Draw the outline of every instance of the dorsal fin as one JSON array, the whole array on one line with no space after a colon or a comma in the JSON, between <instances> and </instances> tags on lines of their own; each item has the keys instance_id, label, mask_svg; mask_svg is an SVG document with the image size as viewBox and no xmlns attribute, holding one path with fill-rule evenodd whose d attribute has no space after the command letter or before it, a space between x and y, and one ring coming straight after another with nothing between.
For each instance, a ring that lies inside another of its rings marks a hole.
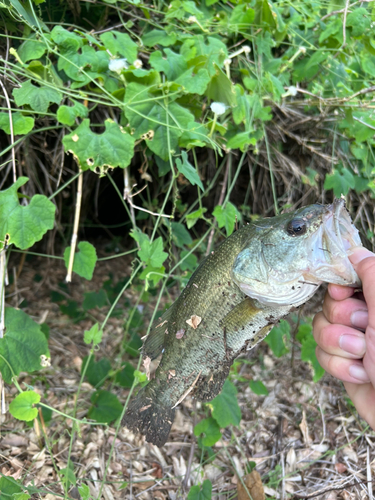
<instances>
[{"instance_id":1,"label":"dorsal fin","mask_svg":"<svg viewBox=\"0 0 375 500\"><path fill-rule=\"evenodd\" d=\"M173 314L176 302L166 311L165 311L163 315L155 321L143 345L142 354L144 357L148 357L152 360L158 357L162 352L164 345L164 340L165 332L168 327L168 324L172 315Z\"/></svg>"}]
</instances>

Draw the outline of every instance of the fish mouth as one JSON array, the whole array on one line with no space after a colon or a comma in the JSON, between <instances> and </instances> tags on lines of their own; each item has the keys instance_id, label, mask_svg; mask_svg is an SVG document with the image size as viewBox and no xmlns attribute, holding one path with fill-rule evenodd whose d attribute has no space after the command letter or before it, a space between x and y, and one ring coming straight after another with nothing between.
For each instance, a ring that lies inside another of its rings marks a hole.
<instances>
[{"instance_id":1,"label":"fish mouth","mask_svg":"<svg viewBox=\"0 0 375 500\"><path fill-rule=\"evenodd\" d=\"M354 248L362 245L358 231L353 224L346 208L344 198L339 199L335 199L333 203L326 206L326 210L322 215L322 222L312 241L312 260L309 271L303 275L305 279L312 282L323 281L343 285L351 285L360 286L361 283L348 257Z\"/></svg>"}]
</instances>

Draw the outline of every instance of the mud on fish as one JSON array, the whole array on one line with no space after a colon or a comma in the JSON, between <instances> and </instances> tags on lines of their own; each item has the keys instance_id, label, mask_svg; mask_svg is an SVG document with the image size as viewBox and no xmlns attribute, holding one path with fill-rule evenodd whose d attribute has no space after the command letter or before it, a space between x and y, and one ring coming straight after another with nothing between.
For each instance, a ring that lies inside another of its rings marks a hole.
<instances>
[{"instance_id":1,"label":"mud on fish","mask_svg":"<svg viewBox=\"0 0 375 500\"><path fill-rule=\"evenodd\" d=\"M174 419L175 407L189 394L203 402L211 400L220 392L234 360L242 351L251 349L267 335L277 321L313 296L322 282L359 287L360 282L348 258L351 249L362 244L357 230L353 225L343 199L337 199L330 205L315 204L271 218L264 218L243 227L230 236L202 262L179 297L152 328L143 345L142 353L146 366L162 353L162 357L153 379L131 401L122 423L133 431L144 434L147 441L161 446L166 442Z\"/></svg>"}]
</instances>

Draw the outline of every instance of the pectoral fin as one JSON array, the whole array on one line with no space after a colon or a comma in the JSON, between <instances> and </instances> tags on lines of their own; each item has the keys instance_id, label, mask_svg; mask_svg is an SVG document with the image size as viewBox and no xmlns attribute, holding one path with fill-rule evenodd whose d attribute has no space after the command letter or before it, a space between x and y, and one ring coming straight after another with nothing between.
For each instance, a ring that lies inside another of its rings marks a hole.
<instances>
[{"instance_id":1,"label":"pectoral fin","mask_svg":"<svg viewBox=\"0 0 375 500\"><path fill-rule=\"evenodd\" d=\"M222 325L225 329L228 335L230 335L242 329L250 324L261 311L261 310L254 305L254 301L250 298L247 297L229 312L222 321Z\"/></svg>"}]
</instances>

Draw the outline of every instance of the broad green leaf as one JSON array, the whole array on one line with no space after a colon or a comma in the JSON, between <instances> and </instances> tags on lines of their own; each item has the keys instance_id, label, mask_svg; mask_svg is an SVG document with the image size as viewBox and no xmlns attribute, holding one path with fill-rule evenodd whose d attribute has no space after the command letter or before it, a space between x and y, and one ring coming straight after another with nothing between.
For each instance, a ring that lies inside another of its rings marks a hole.
<instances>
[{"instance_id":1,"label":"broad green leaf","mask_svg":"<svg viewBox=\"0 0 375 500\"><path fill-rule=\"evenodd\" d=\"M342 168L341 170L333 170L333 174L326 174L324 185L324 189L328 190L333 188L334 195L338 198L342 195L340 194L346 195L350 189L354 189L355 185L355 179L352 173L346 168Z\"/></svg>"},{"instance_id":2,"label":"broad green leaf","mask_svg":"<svg viewBox=\"0 0 375 500\"><path fill-rule=\"evenodd\" d=\"M83 485L78 486L78 491L82 499L83 500L89 500L91 499L91 495L89 487L85 484L81 484Z\"/></svg>"},{"instance_id":3,"label":"broad green leaf","mask_svg":"<svg viewBox=\"0 0 375 500\"><path fill-rule=\"evenodd\" d=\"M9 409L10 412L16 419L24 421L30 421L36 418L38 414L38 409L32 406L40 402L40 395L32 391L28 391L18 394L13 400L10 404Z\"/></svg>"},{"instance_id":4,"label":"broad green leaf","mask_svg":"<svg viewBox=\"0 0 375 500\"><path fill-rule=\"evenodd\" d=\"M168 46L172 45L176 42L177 38L176 34L174 33L167 34L165 31L161 30L154 29L142 36L142 40L145 46L149 47L153 47L158 44L164 46Z\"/></svg>"},{"instance_id":5,"label":"broad green leaf","mask_svg":"<svg viewBox=\"0 0 375 500\"><path fill-rule=\"evenodd\" d=\"M85 329L84 334L84 342L87 344L93 343L94 346L98 345L101 341L102 340L103 330L99 328L99 324L95 323L91 328L91 329L87 331Z\"/></svg>"},{"instance_id":6,"label":"broad green leaf","mask_svg":"<svg viewBox=\"0 0 375 500\"><path fill-rule=\"evenodd\" d=\"M282 319L277 327L275 325L265 339L265 341L269 346L275 356L279 358L290 350L286 347L286 343L290 338L290 326L287 321Z\"/></svg>"},{"instance_id":7,"label":"broad green leaf","mask_svg":"<svg viewBox=\"0 0 375 500\"><path fill-rule=\"evenodd\" d=\"M33 59L38 59L44 55L47 49L46 45L43 41L33 40L27 40L21 44L17 51L20 58L25 63Z\"/></svg>"},{"instance_id":8,"label":"broad green leaf","mask_svg":"<svg viewBox=\"0 0 375 500\"><path fill-rule=\"evenodd\" d=\"M200 437L203 433L202 442L203 446L213 446L216 442L220 440L222 436L219 425L215 419L211 417L212 418L207 418L200 421L194 428L194 436Z\"/></svg>"},{"instance_id":9,"label":"broad green leaf","mask_svg":"<svg viewBox=\"0 0 375 500\"><path fill-rule=\"evenodd\" d=\"M124 168L128 166L134 154L134 138L121 127L108 118L104 123L105 127L105 132L101 134L96 134L90 130L90 119L86 119L70 134L65 136L62 141L64 145L65 151L71 152L77 159L82 170L105 171L109 168L113 168L117 167Z\"/></svg>"},{"instance_id":10,"label":"broad green leaf","mask_svg":"<svg viewBox=\"0 0 375 500\"><path fill-rule=\"evenodd\" d=\"M171 223L172 229L172 238L174 242L177 246L181 248L185 245L190 245L193 241L189 233L184 225L180 223L174 222Z\"/></svg>"},{"instance_id":11,"label":"broad green leaf","mask_svg":"<svg viewBox=\"0 0 375 500\"><path fill-rule=\"evenodd\" d=\"M237 390L233 383L227 379L220 394L213 399L208 405L212 410L212 416L217 422L221 428L225 427L231 424L237 426L241 419L241 411L239 407L236 395L237 395Z\"/></svg>"},{"instance_id":12,"label":"broad green leaf","mask_svg":"<svg viewBox=\"0 0 375 500\"><path fill-rule=\"evenodd\" d=\"M107 295L104 289L100 288L99 292L85 292L84 294L83 309L86 310L94 309L96 307L101 308L107 304Z\"/></svg>"},{"instance_id":13,"label":"broad green leaf","mask_svg":"<svg viewBox=\"0 0 375 500\"><path fill-rule=\"evenodd\" d=\"M147 265L147 267L143 270L139 276L141 280L142 279L146 280L146 291L148 288L148 283L151 281L154 287L158 284L158 283L165 275L165 266L155 267L151 265Z\"/></svg>"},{"instance_id":14,"label":"broad green leaf","mask_svg":"<svg viewBox=\"0 0 375 500\"><path fill-rule=\"evenodd\" d=\"M115 381L118 384L122 387L126 388L130 388L132 386L134 379L134 368L130 363L126 362L123 366L121 370L116 374Z\"/></svg>"},{"instance_id":15,"label":"broad green leaf","mask_svg":"<svg viewBox=\"0 0 375 500\"><path fill-rule=\"evenodd\" d=\"M237 212L235 207L232 203L228 202L225 207L218 205L214 208L213 215L216 219L218 223L219 228L225 227L227 235L228 236L233 232L235 225Z\"/></svg>"},{"instance_id":16,"label":"broad green leaf","mask_svg":"<svg viewBox=\"0 0 375 500\"><path fill-rule=\"evenodd\" d=\"M371 28L371 15L369 11L363 7L354 9L351 13L348 14L346 21L346 26L352 28L352 36L359 37L365 33L365 32Z\"/></svg>"},{"instance_id":17,"label":"broad green leaf","mask_svg":"<svg viewBox=\"0 0 375 500\"><path fill-rule=\"evenodd\" d=\"M62 94L55 89L42 86L38 87L32 84L30 79L24 82L23 82L21 87L13 89L13 94L15 101L18 106L28 105L35 111L46 113L51 103L59 104L62 99Z\"/></svg>"},{"instance_id":18,"label":"broad green leaf","mask_svg":"<svg viewBox=\"0 0 375 500\"><path fill-rule=\"evenodd\" d=\"M73 51L77 51L82 47L83 43L83 39L78 35L72 31L66 29L59 25L56 25L51 32L51 37L54 42L61 48L63 52Z\"/></svg>"},{"instance_id":19,"label":"broad green leaf","mask_svg":"<svg viewBox=\"0 0 375 500\"><path fill-rule=\"evenodd\" d=\"M49 358L48 343L39 325L32 320L25 312L9 307L5 309L5 322L6 330L3 338L0 339L0 371L5 381L10 384L13 375L18 376L21 371L30 373L34 371L43 369L41 362L44 358Z\"/></svg>"},{"instance_id":20,"label":"broad green leaf","mask_svg":"<svg viewBox=\"0 0 375 500\"><path fill-rule=\"evenodd\" d=\"M130 237L131 236L139 243L140 249L138 253L139 258L147 265L158 268L162 266L163 262L167 259L168 255L167 253L163 251L163 242L161 237L156 238L152 243L149 238L147 234L145 234L138 230L130 233Z\"/></svg>"},{"instance_id":21,"label":"broad green leaf","mask_svg":"<svg viewBox=\"0 0 375 500\"><path fill-rule=\"evenodd\" d=\"M227 147L231 149L240 149L241 151L245 151L249 145L256 145L257 141L253 134L249 132L241 132L236 134L229 139L227 143Z\"/></svg>"},{"instance_id":22,"label":"broad green leaf","mask_svg":"<svg viewBox=\"0 0 375 500\"><path fill-rule=\"evenodd\" d=\"M80 103L73 100L74 106L69 106L63 105L58 108L57 113L57 118L59 122L65 125L73 126L77 117L83 118L87 118L88 114L88 110L87 107Z\"/></svg>"},{"instance_id":23,"label":"broad green leaf","mask_svg":"<svg viewBox=\"0 0 375 500\"><path fill-rule=\"evenodd\" d=\"M267 395L270 393L269 392L266 386L260 381L251 380L249 383L249 386L252 391L253 392L258 395Z\"/></svg>"},{"instance_id":24,"label":"broad green leaf","mask_svg":"<svg viewBox=\"0 0 375 500\"><path fill-rule=\"evenodd\" d=\"M255 13L253 9L249 7L247 3L241 4L236 6L231 12L230 21L229 19L231 31L232 30L236 32L239 31L244 31L250 29L250 26L253 22L255 17Z\"/></svg>"},{"instance_id":25,"label":"broad green leaf","mask_svg":"<svg viewBox=\"0 0 375 500\"><path fill-rule=\"evenodd\" d=\"M301 360L306 361L312 364L314 371L313 381L316 382L320 380L325 373L324 369L320 365L316 356L316 350L317 344L315 340L311 334L303 341L301 349Z\"/></svg>"},{"instance_id":26,"label":"broad green leaf","mask_svg":"<svg viewBox=\"0 0 375 500\"><path fill-rule=\"evenodd\" d=\"M30 132L34 127L34 118L30 116L26 116L19 112L13 112L12 117L13 131L14 135L24 135ZM10 127L9 112L0 112L0 127L8 136L11 132Z\"/></svg>"},{"instance_id":27,"label":"broad green leaf","mask_svg":"<svg viewBox=\"0 0 375 500\"><path fill-rule=\"evenodd\" d=\"M148 88L137 83L131 83L126 87L125 100L126 107L125 113L131 127L134 128L134 134L135 138L139 138L151 131L155 132L150 136L145 136L144 138L148 147L157 155L164 160L167 161L170 155L174 153L178 145L178 139L186 129L188 124L194 121L194 116L186 109L175 102L168 102L166 97L156 99L156 95L150 93Z\"/></svg>"},{"instance_id":28,"label":"broad green leaf","mask_svg":"<svg viewBox=\"0 0 375 500\"><path fill-rule=\"evenodd\" d=\"M107 376L111 370L111 366L110 361L106 358L102 358L97 362L92 358L90 358L90 361L87 367L86 366L88 360L88 356L85 356L82 363L81 374L84 370L86 368L85 376L90 384L97 389L101 387L105 381Z\"/></svg>"},{"instance_id":29,"label":"broad green leaf","mask_svg":"<svg viewBox=\"0 0 375 500\"><path fill-rule=\"evenodd\" d=\"M107 391L103 390L96 391L91 397L90 400L93 405L89 410L88 413L89 418L101 423L109 423L117 419L121 415L122 409L122 405L118 399L115 395Z\"/></svg>"},{"instance_id":30,"label":"broad green leaf","mask_svg":"<svg viewBox=\"0 0 375 500\"><path fill-rule=\"evenodd\" d=\"M330 21L325 30L322 31L319 36L319 42L320 44L331 37L333 35L340 33L341 36L343 24L342 19L338 17L339 18L330 18Z\"/></svg>"},{"instance_id":31,"label":"broad green leaf","mask_svg":"<svg viewBox=\"0 0 375 500\"><path fill-rule=\"evenodd\" d=\"M189 0L173 0L170 4L167 11L166 15L166 19L170 19L170 18L174 20L178 19L182 19L190 14L196 16L198 19L203 17L203 13L199 10L193 1Z\"/></svg>"},{"instance_id":32,"label":"broad green leaf","mask_svg":"<svg viewBox=\"0 0 375 500\"><path fill-rule=\"evenodd\" d=\"M179 139L178 143L180 147L188 149L192 149L194 147L203 147L208 144L210 144L210 140L208 137L208 131L206 127L202 124L195 122L191 122L187 124L186 129L183 133Z\"/></svg>"},{"instance_id":33,"label":"broad green leaf","mask_svg":"<svg viewBox=\"0 0 375 500\"><path fill-rule=\"evenodd\" d=\"M103 33L99 37L103 43L106 49L110 52L112 56L119 55L127 59L129 63L133 63L137 56L138 45L133 41L128 34L120 32L113 30Z\"/></svg>"},{"instance_id":34,"label":"broad green leaf","mask_svg":"<svg viewBox=\"0 0 375 500\"><path fill-rule=\"evenodd\" d=\"M22 492L23 489L21 484L11 477L2 476L1 478L0 476L0 500L13 500L15 495Z\"/></svg>"},{"instance_id":35,"label":"broad green leaf","mask_svg":"<svg viewBox=\"0 0 375 500\"><path fill-rule=\"evenodd\" d=\"M33 244L41 239L48 229L52 229L54 224L55 206L45 195L34 195L28 206L20 206L17 194L17 190L28 181L28 177L20 177L12 186L5 190L0 192L0 211L1 215L0 222L0 248L9 234L9 239L8 243L12 243L21 249L25 249L30 248Z\"/></svg>"},{"instance_id":36,"label":"broad green leaf","mask_svg":"<svg viewBox=\"0 0 375 500\"><path fill-rule=\"evenodd\" d=\"M180 269L183 271L194 271L196 268L198 263L198 259L197 258L194 254L191 254L183 260L184 261L180 263ZM180 255L181 259L185 257L189 252L185 250L183 251L182 251Z\"/></svg>"},{"instance_id":37,"label":"broad green leaf","mask_svg":"<svg viewBox=\"0 0 375 500\"><path fill-rule=\"evenodd\" d=\"M190 488L187 498L187 500L211 500L212 498L212 484L210 480L207 479L203 481L202 485L195 485Z\"/></svg>"},{"instance_id":38,"label":"broad green leaf","mask_svg":"<svg viewBox=\"0 0 375 500\"><path fill-rule=\"evenodd\" d=\"M36 16L34 12L29 3L22 2L18 0L8 0L11 5L11 9L9 9L9 5L5 4L0 5L2 7L4 6L11 11L14 9L20 17L22 22L26 24L31 27L36 27L38 30L41 29L46 32L50 31L42 20ZM14 15L14 10L11 15L15 16Z\"/></svg>"},{"instance_id":39,"label":"broad green leaf","mask_svg":"<svg viewBox=\"0 0 375 500\"><path fill-rule=\"evenodd\" d=\"M73 272L86 279L91 281L93 274L97 259L96 251L94 246L88 242L83 241L78 243L78 249L79 251L75 253L73 267ZM67 247L64 252L64 260L67 268L68 267L70 255L71 247Z\"/></svg>"},{"instance_id":40,"label":"broad green leaf","mask_svg":"<svg viewBox=\"0 0 375 500\"><path fill-rule=\"evenodd\" d=\"M223 103L228 106L236 106L236 91L234 86L230 80L220 68L215 64L215 73L212 77L205 93L209 99L215 102Z\"/></svg>"},{"instance_id":41,"label":"broad green leaf","mask_svg":"<svg viewBox=\"0 0 375 500\"><path fill-rule=\"evenodd\" d=\"M368 73L370 76L375 77L375 66L374 55L367 52L368 51L363 51L360 58L361 60L362 67L366 73Z\"/></svg>"},{"instance_id":42,"label":"broad green leaf","mask_svg":"<svg viewBox=\"0 0 375 500\"><path fill-rule=\"evenodd\" d=\"M185 40L180 50L180 54L184 56L185 60L188 61L201 56L205 56L205 67L211 76L215 76L217 69L222 67L224 61L228 56L228 50L225 44L219 39L215 37L205 37L201 35L196 35L198 36L189 37Z\"/></svg>"},{"instance_id":43,"label":"broad green leaf","mask_svg":"<svg viewBox=\"0 0 375 500\"><path fill-rule=\"evenodd\" d=\"M207 210L207 209L203 207L191 213L186 216L186 222L188 229L189 229L194 226L197 221L201 218L203 218L204 214Z\"/></svg>"},{"instance_id":44,"label":"broad green leaf","mask_svg":"<svg viewBox=\"0 0 375 500\"><path fill-rule=\"evenodd\" d=\"M124 350L133 357L139 357L139 350L142 346L142 342L139 335L138 335L136 331L133 331L128 339L127 336L124 341Z\"/></svg>"},{"instance_id":45,"label":"broad green leaf","mask_svg":"<svg viewBox=\"0 0 375 500\"><path fill-rule=\"evenodd\" d=\"M72 485L76 485L77 480L73 469L68 466L59 470L59 474L63 479L63 484L64 482L66 486L68 489Z\"/></svg>"},{"instance_id":46,"label":"broad green leaf","mask_svg":"<svg viewBox=\"0 0 375 500\"><path fill-rule=\"evenodd\" d=\"M202 191L204 191L204 187L198 173L194 167L188 160L188 156L185 150L181 152L182 160L179 158L176 159L176 166L180 173L182 173L189 181L193 185L198 185Z\"/></svg>"},{"instance_id":47,"label":"broad green leaf","mask_svg":"<svg viewBox=\"0 0 375 500\"><path fill-rule=\"evenodd\" d=\"M98 78L105 79L108 68L110 57L107 51L103 51L95 50L93 46L87 45L83 45L81 49L69 48L67 52L62 51L61 55L58 60L58 69L59 71L63 70L68 78L75 81L70 85L72 89L78 88L83 86Z\"/></svg>"}]
</instances>

